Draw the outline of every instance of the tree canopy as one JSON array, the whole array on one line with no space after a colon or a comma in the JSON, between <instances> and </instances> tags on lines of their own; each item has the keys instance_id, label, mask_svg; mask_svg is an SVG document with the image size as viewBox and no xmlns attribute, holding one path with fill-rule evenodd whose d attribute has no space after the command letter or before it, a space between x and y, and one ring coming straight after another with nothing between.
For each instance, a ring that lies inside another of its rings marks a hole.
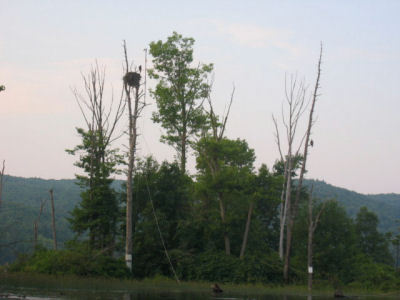
<instances>
[{"instance_id":1,"label":"tree canopy","mask_svg":"<svg viewBox=\"0 0 400 300\"><path fill-rule=\"evenodd\" d=\"M196 66L193 66L193 52L194 38L185 38L181 35L175 32L165 42L159 41L150 43L150 53L153 58L153 69L149 70L149 76L158 82L154 90L150 90L152 95L156 101L158 111L153 113L153 121L160 124L166 131L161 140L174 147L180 160L180 168L184 173L186 170L187 150L194 140L207 125L207 119L202 106L203 100L206 99L210 91L210 85L207 80L209 75L213 68L213 64L204 64L200 63Z\"/></svg>"}]
</instances>

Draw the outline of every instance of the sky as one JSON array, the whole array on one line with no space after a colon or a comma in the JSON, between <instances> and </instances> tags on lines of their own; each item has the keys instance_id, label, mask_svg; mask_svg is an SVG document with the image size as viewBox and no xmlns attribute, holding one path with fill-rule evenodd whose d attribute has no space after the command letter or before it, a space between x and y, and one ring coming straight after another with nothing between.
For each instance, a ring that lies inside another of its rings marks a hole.
<instances>
[{"instance_id":1,"label":"sky","mask_svg":"<svg viewBox=\"0 0 400 300\"><path fill-rule=\"evenodd\" d=\"M122 41L126 40L129 57L137 65L144 64L144 50L153 41L164 40L175 31L195 39L194 52L195 62L214 63L214 81L212 97L216 110L222 115L235 85L234 100L226 132L228 137L245 139L257 155L256 167L264 163L271 167L279 156L275 141L272 113L280 120L285 93L285 76L295 75L306 83L310 94L315 83L320 44L323 44L321 88L315 111L317 117L312 134L314 145L309 155L307 178L323 180L331 184L363 193L400 193L399 173L400 163L399 117L400 105L400 20L398 16L400 1L339 0L335 1L234 1L100 1L15 1L0 0L0 85L6 85L6 90L0 93L0 160L6 160L6 173L14 176L50 178L72 178L81 171L73 165L77 158L67 154L64 149L70 149L81 142L75 128L84 126L84 121L71 90L75 88L83 93L82 74L87 74L96 61L106 69L106 100L120 96L123 58ZM145 156L151 153L159 160L174 160L175 150L159 141L163 129L151 121L152 111L156 110L155 101L147 94L148 105L138 124L140 133L138 155ZM123 149L127 143L127 137L123 137L114 145ZM194 160L192 152L188 162L190 172L194 173ZM127 123L125 117L117 130L123 131ZM156 84L149 80L148 88ZM151 56L147 65L151 67Z\"/></svg>"}]
</instances>

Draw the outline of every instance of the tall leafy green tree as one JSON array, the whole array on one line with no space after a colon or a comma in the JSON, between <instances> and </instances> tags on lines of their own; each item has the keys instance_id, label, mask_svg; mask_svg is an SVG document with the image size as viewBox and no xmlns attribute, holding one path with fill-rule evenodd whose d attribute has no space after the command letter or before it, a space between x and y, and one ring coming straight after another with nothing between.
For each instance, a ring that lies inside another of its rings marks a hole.
<instances>
[{"instance_id":1,"label":"tall leafy green tree","mask_svg":"<svg viewBox=\"0 0 400 300\"><path fill-rule=\"evenodd\" d=\"M164 162L160 165L150 157L144 161L140 161L134 179L134 192L136 197L134 199L134 221L133 242L135 255L134 262L135 268L133 269L136 276L153 276L156 274L171 275L171 269L167 258L165 254L165 248L172 259L172 263L176 264L179 260L180 254L185 247L185 240L187 237L183 235L180 228L187 216L190 203L191 191L193 183L190 177L181 173L178 163L172 163ZM161 234L164 244L164 246L159 235ZM157 225L155 217L157 217L158 225Z\"/></svg>"},{"instance_id":2,"label":"tall leafy green tree","mask_svg":"<svg viewBox=\"0 0 400 300\"><path fill-rule=\"evenodd\" d=\"M313 242L313 261L315 274L317 278L332 279L343 281L349 281L352 275L353 261L359 252L357 248L357 242L354 224L352 220L346 213L345 209L333 200L328 200L325 205L319 220L318 227L315 232ZM306 217L308 213L306 204L300 208L300 215L295 227L296 227L293 253L295 261L302 270L307 270L307 248L308 222ZM314 215L318 214L324 204L320 203L313 207Z\"/></svg>"},{"instance_id":3,"label":"tall leafy green tree","mask_svg":"<svg viewBox=\"0 0 400 300\"><path fill-rule=\"evenodd\" d=\"M213 136L205 136L196 144L197 157L198 181L203 187L206 197L218 203L225 246L225 251L227 255L231 255L231 241L229 232L231 231L232 216L233 208L236 207L233 203L233 199L243 199L246 194L244 192L252 180L253 163L255 159L254 150L249 148L247 142L239 139L233 140L221 137L217 139Z\"/></svg>"},{"instance_id":4,"label":"tall leafy green tree","mask_svg":"<svg viewBox=\"0 0 400 300\"><path fill-rule=\"evenodd\" d=\"M358 243L360 248L363 253L369 256L376 262L385 263L389 264L393 263L393 259L390 253L389 248L389 242L386 238L384 234L380 233L377 228L379 222L378 218L376 214L370 211L365 207L361 207L356 217L355 226L358 239Z\"/></svg>"},{"instance_id":5,"label":"tall leafy green tree","mask_svg":"<svg viewBox=\"0 0 400 300\"><path fill-rule=\"evenodd\" d=\"M193 67L193 46L195 42L193 38L185 38L181 35L175 32L165 42L159 41L150 43L150 53L153 57L153 69L149 70L149 77L158 80L156 88L150 92L156 100L158 111L153 114L153 121L160 124L166 131L161 140L174 147L180 160L180 167L182 172L186 171L187 150L193 141L194 136L198 136L207 123L207 119L203 109L203 101L209 94L210 86L207 81L208 76L213 68L212 64L199 64Z\"/></svg>"},{"instance_id":6,"label":"tall leafy green tree","mask_svg":"<svg viewBox=\"0 0 400 300\"><path fill-rule=\"evenodd\" d=\"M259 245L261 240L267 247L275 251L278 251L279 229L280 222L279 217L280 198L283 180L283 177L273 172L270 172L266 165L262 165L259 169L255 181L255 187L253 193L254 200L256 203L255 218L259 224L261 235L253 240L255 244Z\"/></svg>"}]
</instances>

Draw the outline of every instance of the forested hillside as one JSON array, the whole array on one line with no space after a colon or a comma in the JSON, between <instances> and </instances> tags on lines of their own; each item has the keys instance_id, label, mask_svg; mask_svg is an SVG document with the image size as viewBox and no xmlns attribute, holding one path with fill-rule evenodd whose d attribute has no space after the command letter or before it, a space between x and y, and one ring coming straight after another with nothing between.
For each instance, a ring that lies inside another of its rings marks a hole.
<instances>
[{"instance_id":1,"label":"forested hillside","mask_svg":"<svg viewBox=\"0 0 400 300\"><path fill-rule=\"evenodd\" d=\"M378 227L381 232L397 232L399 224L395 222L400 219L400 194L384 194L368 195L362 194L342 188L334 186L323 181L315 180L306 180L307 187L308 186L314 185L314 197L321 199L336 199L346 210L349 216L355 218L361 206L366 206L371 211L377 214L379 218L379 223Z\"/></svg>"},{"instance_id":2,"label":"forested hillside","mask_svg":"<svg viewBox=\"0 0 400 300\"><path fill-rule=\"evenodd\" d=\"M0 264L14 260L17 254L31 251L33 247L33 240L34 234L33 225L34 221L38 219L40 211L41 203L44 202L43 210L39 222L38 238L41 243L52 248L51 212L49 189L53 189L54 193L57 239L59 244L62 248L64 242L73 238L73 234L69 227L68 218L70 212L80 200L80 189L75 180L70 179L56 180L46 180L38 178L25 178L10 176L4 176L3 202L0 208ZM116 185L121 184L117 182Z\"/></svg>"},{"instance_id":3,"label":"forested hillside","mask_svg":"<svg viewBox=\"0 0 400 300\"><path fill-rule=\"evenodd\" d=\"M68 213L80 199L79 194L79 188L74 182L74 180L45 180L37 178L22 178L10 176L4 176L3 202L0 211L0 263L14 260L17 253L31 251L33 247L33 243L34 231L33 227L34 221L38 219L42 201L46 201L39 223L38 238L45 245L51 246L52 231L51 230L51 215L49 190L54 189L56 223L57 235L60 246L62 246L64 241L71 239L73 236L69 228L67 219Z\"/></svg>"},{"instance_id":4,"label":"forested hillside","mask_svg":"<svg viewBox=\"0 0 400 300\"><path fill-rule=\"evenodd\" d=\"M56 215L56 225L58 242L61 247L65 241L73 238L67 219L69 213L80 200L80 188L75 184L75 180L68 179L58 180L46 180L38 178L25 178L10 176L5 176L3 202L0 208L0 264L13 261L18 253L31 251L33 246L33 224L39 215L41 201L46 200L39 226L39 240L48 247L52 247L51 217L49 189L54 189ZM365 206L379 216L379 229L383 232L397 232L397 225L396 220L400 220L400 195L394 194L365 195L331 185L323 181L313 180L306 180L307 186L314 185L314 197L321 199L337 199L351 217L355 218L361 206ZM115 187L120 186L121 182L116 180Z\"/></svg>"}]
</instances>

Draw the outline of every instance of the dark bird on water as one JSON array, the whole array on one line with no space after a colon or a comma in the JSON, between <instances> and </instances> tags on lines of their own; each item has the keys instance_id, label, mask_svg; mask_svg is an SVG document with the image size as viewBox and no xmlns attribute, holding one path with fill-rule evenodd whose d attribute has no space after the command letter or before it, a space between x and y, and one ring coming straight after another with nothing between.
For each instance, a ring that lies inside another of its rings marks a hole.
<instances>
[{"instance_id":1,"label":"dark bird on water","mask_svg":"<svg viewBox=\"0 0 400 300\"><path fill-rule=\"evenodd\" d=\"M310 142L310 146L313 147L314 146L314 142L311 138Z\"/></svg>"},{"instance_id":2,"label":"dark bird on water","mask_svg":"<svg viewBox=\"0 0 400 300\"><path fill-rule=\"evenodd\" d=\"M223 292L223 290L219 287L220 286L216 283L211 286L211 287L214 293L218 294Z\"/></svg>"}]
</instances>

